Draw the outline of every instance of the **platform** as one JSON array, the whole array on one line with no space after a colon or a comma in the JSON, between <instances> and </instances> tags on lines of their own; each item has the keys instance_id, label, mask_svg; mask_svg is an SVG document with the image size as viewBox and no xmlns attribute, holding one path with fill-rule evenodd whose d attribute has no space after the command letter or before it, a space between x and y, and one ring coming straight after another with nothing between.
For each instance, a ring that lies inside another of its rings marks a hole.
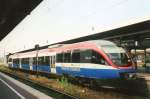
<instances>
[{"instance_id":1,"label":"platform","mask_svg":"<svg viewBox=\"0 0 150 99\"><path fill-rule=\"evenodd\" d=\"M54 98L50 97L47 95L37 90L32 88L32 87L26 85L16 80L15 79L8 76L0 72L0 93L2 93L4 94L0 94L0 99L2 98L3 99L52 99Z\"/></svg>"}]
</instances>

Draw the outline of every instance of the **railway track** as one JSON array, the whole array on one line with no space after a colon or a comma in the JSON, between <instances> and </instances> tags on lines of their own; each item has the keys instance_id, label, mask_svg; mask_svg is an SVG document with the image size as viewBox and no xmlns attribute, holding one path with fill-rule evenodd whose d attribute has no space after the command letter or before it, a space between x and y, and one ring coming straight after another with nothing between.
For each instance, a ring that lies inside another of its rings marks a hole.
<instances>
[{"instance_id":1,"label":"railway track","mask_svg":"<svg viewBox=\"0 0 150 99\"><path fill-rule=\"evenodd\" d=\"M17 75L10 73L2 71L0 71L10 76L11 77L16 79L34 88L40 91L41 91L46 94L54 98L55 99L80 99L78 97L70 95L70 94L63 92L60 91L52 88L50 88L46 86L40 84L36 82L30 80L26 78L23 78Z\"/></svg>"}]
</instances>

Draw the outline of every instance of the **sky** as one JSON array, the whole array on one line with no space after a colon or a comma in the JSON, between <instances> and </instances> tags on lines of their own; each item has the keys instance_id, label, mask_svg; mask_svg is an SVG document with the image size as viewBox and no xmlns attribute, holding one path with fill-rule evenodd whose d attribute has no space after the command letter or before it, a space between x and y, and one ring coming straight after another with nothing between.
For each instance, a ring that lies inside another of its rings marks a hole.
<instances>
[{"instance_id":1,"label":"sky","mask_svg":"<svg viewBox=\"0 0 150 99\"><path fill-rule=\"evenodd\" d=\"M128 21L133 20L135 21L144 17L148 17L149 19L150 13L150 0L43 0L41 4L40 4L23 20L0 42L0 55L2 55L19 51L28 49L33 48L35 44L39 44L41 46L67 40L92 34L97 33L102 31L120 26L120 24L128 24ZM132 24L133 21L129 22Z\"/></svg>"}]
</instances>

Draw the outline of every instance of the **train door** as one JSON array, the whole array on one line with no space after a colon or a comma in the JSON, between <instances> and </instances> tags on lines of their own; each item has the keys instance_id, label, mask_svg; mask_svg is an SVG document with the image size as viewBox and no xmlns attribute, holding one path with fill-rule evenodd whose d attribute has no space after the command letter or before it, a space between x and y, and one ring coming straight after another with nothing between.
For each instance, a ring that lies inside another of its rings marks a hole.
<instances>
[{"instance_id":1,"label":"train door","mask_svg":"<svg viewBox=\"0 0 150 99\"><path fill-rule=\"evenodd\" d=\"M22 67L21 62L21 58L19 58L19 66L20 70Z\"/></svg>"},{"instance_id":2,"label":"train door","mask_svg":"<svg viewBox=\"0 0 150 99\"><path fill-rule=\"evenodd\" d=\"M30 70L33 70L33 58L31 56L29 59L29 66Z\"/></svg>"},{"instance_id":3,"label":"train door","mask_svg":"<svg viewBox=\"0 0 150 99\"><path fill-rule=\"evenodd\" d=\"M50 56L50 63L51 69L51 73L56 73L56 68L55 64L56 60L56 56Z\"/></svg>"}]
</instances>

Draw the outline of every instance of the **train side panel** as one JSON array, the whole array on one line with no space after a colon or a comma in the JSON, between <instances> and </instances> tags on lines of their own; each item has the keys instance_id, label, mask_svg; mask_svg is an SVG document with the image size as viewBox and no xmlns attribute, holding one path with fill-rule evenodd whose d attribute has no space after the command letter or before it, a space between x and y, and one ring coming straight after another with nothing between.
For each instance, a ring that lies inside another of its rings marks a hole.
<instances>
[{"instance_id":1,"label":"train side panel","mask_svg":"<svg viewBox=\"0 0 150 99\"><path fill-rule=\"evenodd\" d=\"M110 66L102 65L95 64L85 63L56 63L56 66L57 74L66 74L76 77L74 76L89 78L104 79L109 78L107 79L112 78L119 78L119 73L117 69Z\"/></svg>"}]
</instances>

